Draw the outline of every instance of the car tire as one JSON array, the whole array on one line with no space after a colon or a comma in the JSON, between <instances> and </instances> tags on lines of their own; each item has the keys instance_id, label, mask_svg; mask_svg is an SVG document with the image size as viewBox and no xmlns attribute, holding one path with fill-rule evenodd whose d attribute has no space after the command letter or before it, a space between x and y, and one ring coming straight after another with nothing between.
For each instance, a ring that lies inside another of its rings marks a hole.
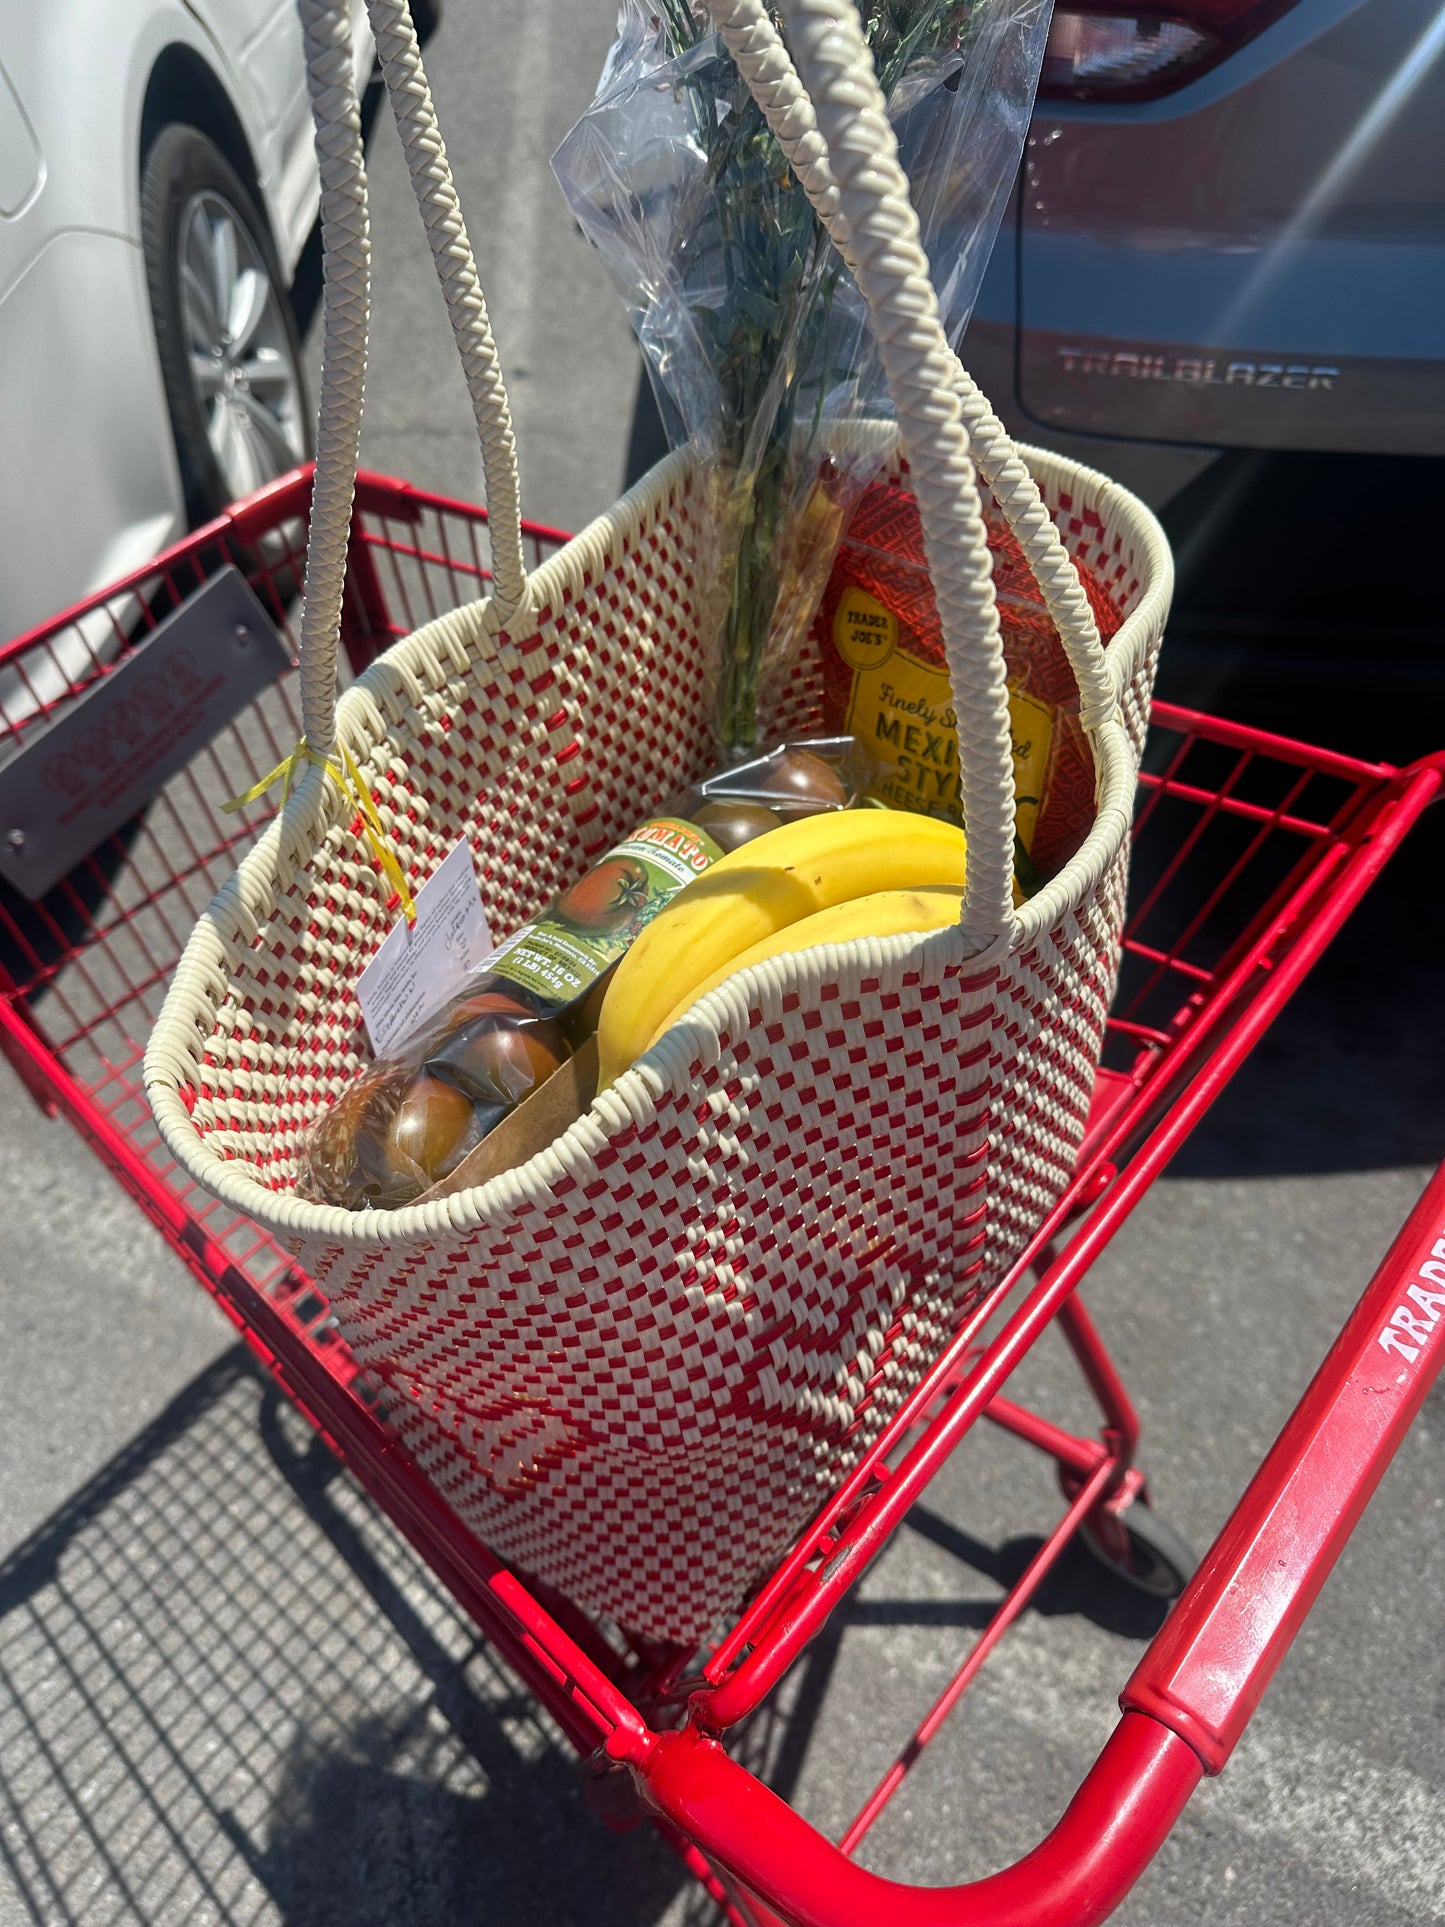
<instances>
[{"instance_id":1,"label":"car tire","mask_svg":"<svg viewBox=\"0 0 1445 1927\"><path fill-rule=\"evenodd\" d=\"M313 436L294 316L267 223L247 188L220 150L197 129L176 122L161 129L145 154L141 180L141 228L157 347L190 525L199 526L230 503L310 457Z\"/></svg>"}]
</instances>

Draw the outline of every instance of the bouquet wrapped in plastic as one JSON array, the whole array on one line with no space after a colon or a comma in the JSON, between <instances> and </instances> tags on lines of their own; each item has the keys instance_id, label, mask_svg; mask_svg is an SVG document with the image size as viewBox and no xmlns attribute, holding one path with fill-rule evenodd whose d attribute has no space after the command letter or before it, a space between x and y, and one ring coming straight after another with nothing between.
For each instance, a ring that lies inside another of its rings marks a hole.
<instances>
[{"instance_id":1,"label":"bouquet wrapped in plastic","mask_svg":"<svg viewBox=\"0 0 1445 1927\"><path fill-rule=\"evenodd\" d=\"M710 523L717 551L703 559L711 587L709 639L716 674L718 739L726 750L745 751L755 742L759 686L801 647L827 579L847 516L882 461L880 440L855 431L892 413L862 300L698 0L622 0L617 36L589 110L560 146L553 167L582 229L596 246L635 326L671 443L691 442L708 465L717 497ZM956 343L969 317L1022 149L1047 28L1046 0L863 0L862 21L899 141L949 338Z\"/></svg>"}]
</instances>

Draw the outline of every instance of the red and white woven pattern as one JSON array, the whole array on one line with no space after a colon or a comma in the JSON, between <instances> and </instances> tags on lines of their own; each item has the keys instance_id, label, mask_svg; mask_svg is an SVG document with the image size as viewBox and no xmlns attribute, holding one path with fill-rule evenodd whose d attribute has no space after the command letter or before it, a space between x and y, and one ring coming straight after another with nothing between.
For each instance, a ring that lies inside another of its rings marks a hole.
<instances>
[{"instance_id":1,"label":"red and white woven pattern","mask_svg":"<svg viewBox=\"0 0 1445 1927\"><path fill-rule=\"evenodd\" d=\"M189 952L182 976L208 986L202 1005L151 1056L168 1055L186 1112L183 1138L159 1102L173 1145L207 1183L284 1237L327 1294L357 1358L396 1388L399 1425L440 1490L496 1551L644 1635L699 1636L786 1544L928 1366L965 1309L998 1280L1068 1179L1087 1107L1123 921L1120 843L1076 901L1008 958L973 969L953 932L781 959L714 994L550 1150L479 1191L396 1213L345 1214L292 1195L298 1139L364 1061L353 983L388 926L345 806L317 771L248 863ZM462 833L470 836L496 928L518 923L711 754L691 579L693 472L677 457L532 578L541 613L530 636L492 636L481 606L441 618L387 655L341 701L338 720L414 878L426 877ZM1114 646L1147 682L1161 611L1138 587ZM1090 539L1114 544L1138 583L1137 524L1117 514Z\"/></svg>"},{"instance_id":2,"label":"red and white woven pattern","mask_svg":"<svg viewBox=\"0 0 1445 1927\"><path fill-rule=\"evenodd\" d=\"M363 1061L354 985L389 922L347 799L315 764L192 936L146 1057L146 1087L167 1145L192 1178L275 1234L317 1276L359 1361L390 1381L402 1431L438 1489L499 1553L644 1636L697 1639L786 1545L927 1369L966 1309L997 1283L1068 1180L1084 1125L1121 935L1127 824L1171 570L1158 526L1130 495L1074 463L1015 450L944 344L894 143L850 3L789 0L850 258L868 299L920 503L957 713L970 871L958 929L823 947L754 966L703 998L552 1147L481 1188L391 1213L349 1213L295 1197L299 1139ZM706 485L680 454L500 602L446 614L392 650L349 690L335 711L335 739L353 754L413 883L430 876L461 835L471 840L496 934L513 929L712 757L696 569L709 517ZM1078 681L1097 778L1096 819L1079 853L1026 905L1012 908L1013 790L1004 666L972 452L1034 566ZM454 260L467 252L405 8L370 0L412 170L459 330L490 464L511 468L510 429L484 308ZM328 176L326 249L350 250L351 309L365 310L364 194L343 0L309 0L308 72ZM331 473L313 518L310 631L338 600L350 478ZM307 734L313 752L331 746L334 633L303 640ZM1069 550L1086 555L1125 617L1106 654L1049 517ZM807 663L764 722L795 727L816 715L816 664ZM352 462L361 383L338 361L350 415L320 447L332 469ZM775 68L778 41L761 7L737 3Z\"/></svg>"}]
</instances>

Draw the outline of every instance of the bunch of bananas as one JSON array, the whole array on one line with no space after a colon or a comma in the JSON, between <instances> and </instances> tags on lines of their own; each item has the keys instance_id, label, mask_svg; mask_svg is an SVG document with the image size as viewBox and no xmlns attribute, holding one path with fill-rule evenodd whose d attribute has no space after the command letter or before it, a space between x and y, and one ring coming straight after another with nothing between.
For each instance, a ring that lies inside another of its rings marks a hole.
<instances>
[{"instance_id":1,"label":"bunch of bananas","mask_svg":"<svg viewBox=\"0 0 1445 1927\"><path fill-rule=\"evenodd\" d=\"M866 809L834 811L793 820L724 856L690 884L640 933L617 967L601 1008L598 1032L600 1088L606 1088L699 999L736 972L772 957L827 943L940 929L957 920L965 874L965 834L954 825L908 812Z\"/></svg>"}]
</instances>

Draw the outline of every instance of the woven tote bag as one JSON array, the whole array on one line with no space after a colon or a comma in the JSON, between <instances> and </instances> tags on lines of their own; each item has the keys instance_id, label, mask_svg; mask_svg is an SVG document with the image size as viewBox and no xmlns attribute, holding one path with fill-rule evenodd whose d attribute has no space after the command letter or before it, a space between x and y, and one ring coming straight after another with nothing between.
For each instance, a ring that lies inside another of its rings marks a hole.
<instances>
[{"instance_id":1,"label":"woven tote bag","mask_svg":"<svg viewBox=\"0 0 1445 1927\"><path fill-rule=\"evenodd\" d=\"M798 0L788 10L797 71L759 4L717 4L714 17L867 297L898 414L893 464L919 498L957 705L970 866L960 926L948 932L824 947L752 968L703 999L546 1151L479 1188L389 1213L339 1211L296 1196L297 1146L367 1061L354 984L392 921L352 805L324 767L310 766L188 943L147 1055L146 1086L167 1146L194 1180L274 1233L317 1280L359 1362L390 1385L401 1438L440 1494L499 1555L639 1636L694 1642L744 1595L875 1437L972 1307L1003 1277L1069 1179L1085 1124L1120 949L1129 815L1171 569L1157 524L1125 490L1063 458L1014 449L944 342L892 137L850 3ZM307 743L319 755L350 751L413 886L469 837L494 934L508 933L713 758L695 571L709 480L682 450L530 576L524 570L507 402L404 0L369 0L380 53L482 431L493 532L493 597L438 619L394 647L335 702L335 657L365 355L367 290L365 187L344 3L301 0L323 183L327 331L300 672ZM1024 546L1076 674L1097 777L1096 817L1078 856L1022 909L1012 907L1013 799L1007 697L978 480ZM819 664L805 662L762 726L798 730L821 714ZM1070 558L1088 562L1123 618L1106 653Z\"/></svg>"}]
</instances>

